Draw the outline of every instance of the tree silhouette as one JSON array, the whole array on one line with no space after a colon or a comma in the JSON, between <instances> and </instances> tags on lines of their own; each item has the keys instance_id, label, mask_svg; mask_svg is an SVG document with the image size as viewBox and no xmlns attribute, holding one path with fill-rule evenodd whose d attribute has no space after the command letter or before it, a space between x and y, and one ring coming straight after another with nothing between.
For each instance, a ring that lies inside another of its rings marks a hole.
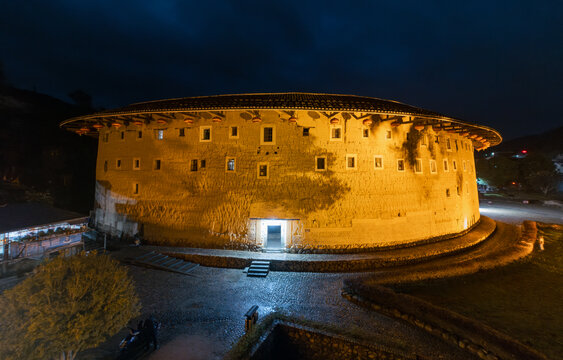
<instances>
[{"instance_id":1,"label":"tree silhouette","mask_svg":"<svg viewBox=\"0 0 563 360\"><path fill-rule=\"evenodd\" d=\"M130 319L138 315L140 306L131 280L126 269L115 260L106 255L88 254L83 253L72 257L59 257L38 267L35 274L13 288L4 292L0 297L0 358L7 360L14 359L74 359L79 351L95 347L125 326Z\"/></svg>"}]
</instances>

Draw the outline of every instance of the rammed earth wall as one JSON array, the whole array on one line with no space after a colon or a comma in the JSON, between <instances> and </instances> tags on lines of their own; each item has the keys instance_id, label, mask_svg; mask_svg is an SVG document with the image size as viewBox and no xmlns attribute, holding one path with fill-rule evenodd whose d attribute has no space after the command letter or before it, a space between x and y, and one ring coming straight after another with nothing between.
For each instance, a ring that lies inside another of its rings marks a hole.
<instances>
[{"instance_id":1,"label":"rammed earth wall","mask_svg":"<svg viewBox=\"0 0 563 360\"><path fill-rule=\"evenodd\" d=\"M130 125L100 129L98 154L95 222L98 228L116 235L141 233L146 240L156 244L217 247L235 243L263 245L263 219L286 219L284 247L292 248L329 248L390 246L461 232L479 221L478 199L472 146L469 139L442 131L437 133L428 126L418 133L409 123L393 128L385 115L370 116L375 120L368 126L364 126L359 114L340 113L331 117L338 119L342 139L331 139L332 124L322 112L296 111L297 123L291 123L284 111L260 110L261 122L254 122L247 111L224 111L222 122L214 122L209 112L196 113L190 125L172 117L164 124ZM273 143L267 145L262 141L264 127L273 127ZM315 157L326 157L327 171L315 171ZM199 141L205 125L211 128L211 141ZM258 178L259 163L268 165L268 178ZM227 171L227 158L235 158L235 171ZM355 156L355 168L347 169L347 156ZM375 169L375 156L382 156L382 168ZM398 171L397 159L404 159L405 171ZM198 171L191 171L191 160L198 160ZM415 172L417 158L421 160L421 172ZM238 138L231 137L233 125L237 127ZM309 128L309 136L303 136L303 128ZM431 171L431 160L435 161L436 171ZM162 130L162 139L158 139L158 130ZM160 160L160 169L156 169L156 160Z\"/></svg>"}]
</instances>

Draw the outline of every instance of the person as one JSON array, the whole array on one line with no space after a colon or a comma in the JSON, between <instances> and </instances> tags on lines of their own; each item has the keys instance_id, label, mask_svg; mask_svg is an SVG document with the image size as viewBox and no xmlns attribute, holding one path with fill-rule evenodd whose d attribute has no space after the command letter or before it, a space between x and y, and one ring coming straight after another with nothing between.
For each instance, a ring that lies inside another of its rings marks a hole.
<instances>
[{"instance_id":1,"label":"person","mask_svg":"<svg viewBox=\"0 0 563 360\"><path fill-rule=\"evenodd\" d=\"M136 233L134 237L134 243L136 247L137 245L137 247L141 245L141 240L139 234L140 233Z\"/></svg>"},{"instance_id":2,"label":"person","mask_svg":"<svg viewBox=\"0 0 563 360\"><path fill-rule=\"evenodd\" d=\"M155 319L152 316L145 320L144 324L143 329L146 335L146 339L147 343L146 348L147 350L149 348L151 343L153 344L155 350L159 348L158 344L157 337L158 324Z\"/></svg>"},{"instance_id":3,"label":"person","mask_svg":"<svg viewBox=\"0 0 563 360\"><path fill-rule=\"evenodd\" d=\"M541 236L538 238L538 242L540 250L543 251L544 249L544 243L545 241L543 236Z\"/></svg>"}]
</instances>

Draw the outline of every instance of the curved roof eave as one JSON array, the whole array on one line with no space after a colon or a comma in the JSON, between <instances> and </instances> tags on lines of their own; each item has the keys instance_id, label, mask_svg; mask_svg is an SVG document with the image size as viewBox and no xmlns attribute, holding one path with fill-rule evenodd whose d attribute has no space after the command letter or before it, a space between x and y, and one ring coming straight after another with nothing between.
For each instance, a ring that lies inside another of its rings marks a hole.
<instances>
[{"instance_id":1,"label":"curved roof eave","mask_svg":"<svg viewBox=\"0 0 563 360\"><path fill-rule=\"evenodd\" d=\"M105 118L159 114L183 113L187 112L265 110L303 110L316 111L359 112L400 116L408 116L430 120L438 122L455 124L450 128L468 128L472 133L487 140L489 146L498 145L502 140L501 135L495 130L489 127L468 122L395 101L376 98L351 95L343 95L300 93L268 93L264 94L249 94L227 95L204 96L151 101L132 104L124 107L72 118L61 122L60 127L72 130L77 127L84 126Z\"/></svg>"}]
</instances>

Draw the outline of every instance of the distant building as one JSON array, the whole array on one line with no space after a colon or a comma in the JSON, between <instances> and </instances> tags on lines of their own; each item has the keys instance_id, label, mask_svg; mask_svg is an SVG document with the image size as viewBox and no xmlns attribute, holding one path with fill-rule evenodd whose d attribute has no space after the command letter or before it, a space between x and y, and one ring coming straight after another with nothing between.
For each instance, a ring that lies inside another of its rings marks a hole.
<instances>
[{"instance_id":1,"label":"distant building","mask_svg":"<svg viewBox=\"0 0 563 360\"><path fill-rule=\"evenodd\" d=\"M0 258L4 260L26 257L41 257L45 254L66 247L74 246L81 242L81 233L88 223L88 218L80 214L39 203L13 203L0 205Z\"/></svg>"},{"instance_id":2,"label":"distant building","mask_svg":"<svg viewBox=\"0 0 563 360\"><path fill-rule=\"evenodd\" d=\"M95 224L98 229L116 235L133 235L140 232L144 238L156 243L196 246L221 246L227 244L253 244L265 247L302 247L321 248L372 247L403 244L462 232L478 222L480 217L473 151L501 143L501 136L494 129L470 123L397 102L358 96L292 93L211 96L146 102L67 120L61 123L62 128L99 138L96 180Z\"/></svg>"}]
</instances>

